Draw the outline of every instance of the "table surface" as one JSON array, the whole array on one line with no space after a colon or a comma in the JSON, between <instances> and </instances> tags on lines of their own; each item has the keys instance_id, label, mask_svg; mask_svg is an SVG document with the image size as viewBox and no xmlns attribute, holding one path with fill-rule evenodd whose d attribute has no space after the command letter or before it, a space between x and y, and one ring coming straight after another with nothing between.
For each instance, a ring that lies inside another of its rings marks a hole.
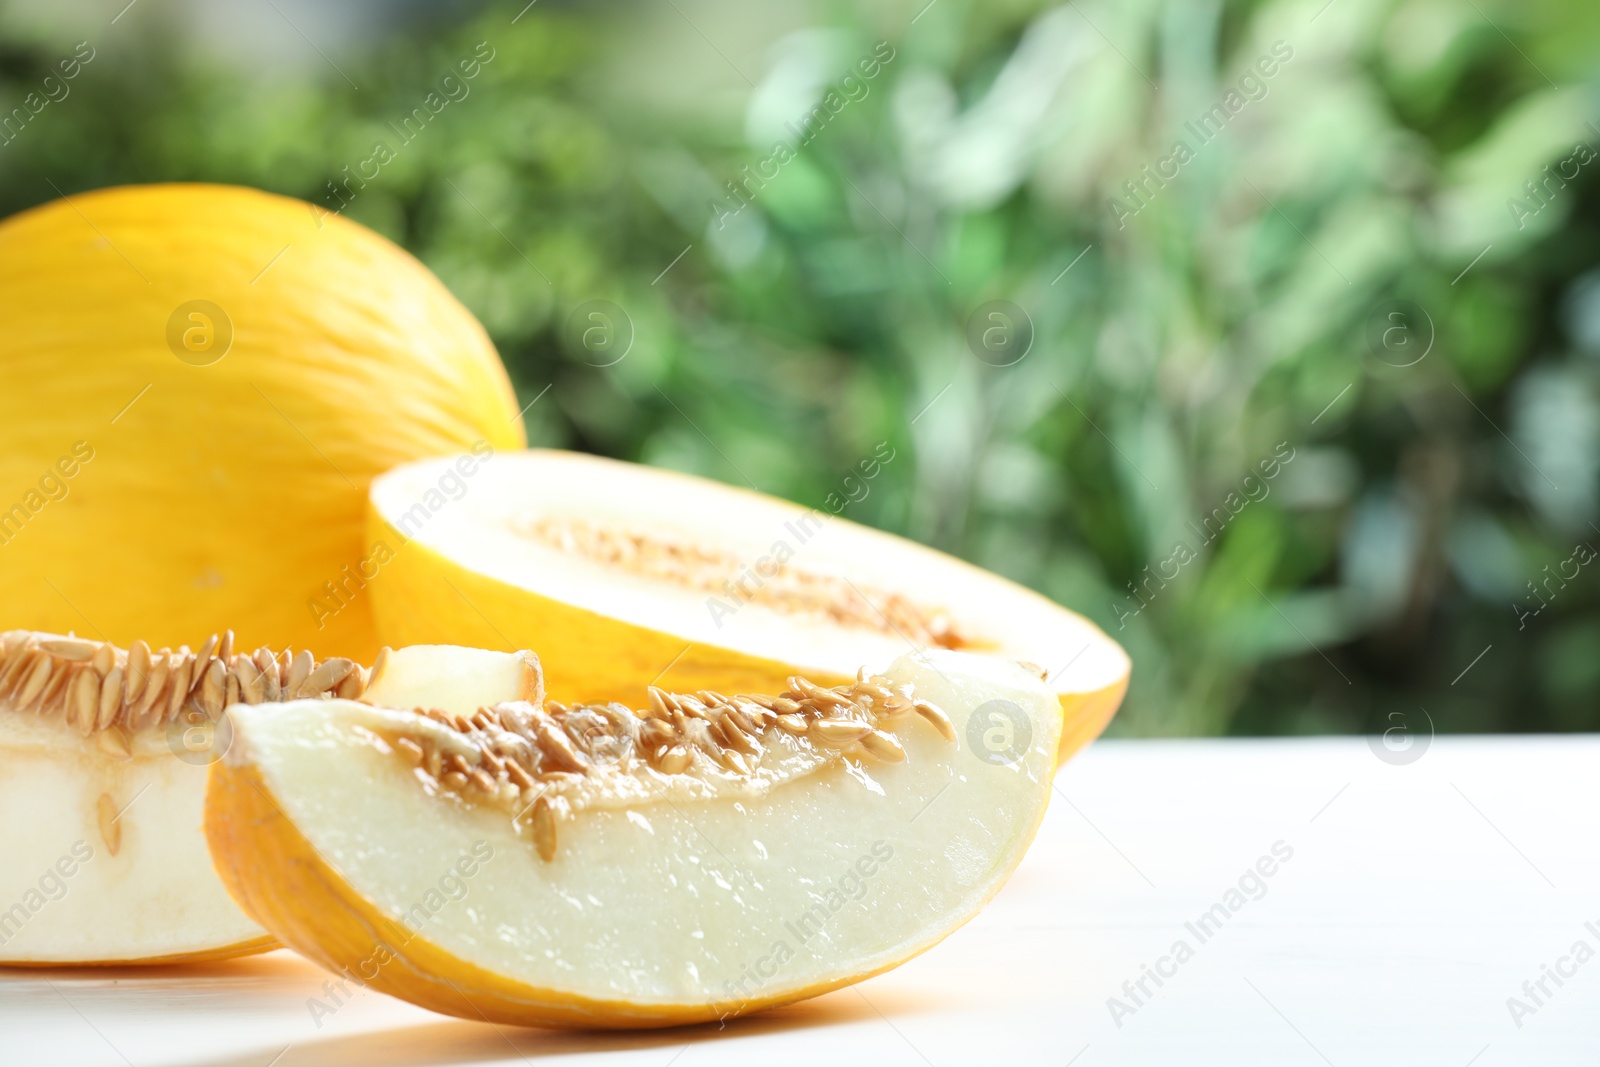
<instances>
[{"instance_id":1,"label":"table surface","mask_svg":"<svg viewBox=\"0 0 1600 1067\"><path fill-rule=\"evenodd\" d=\"M1011 882L980 916L923 957L856 987L731 1023L660 1031L604 1033L523 1030L445 1018L368 991L316 1025L306 1003L321 992L324 973L287 951L226 963L163 969L0 971L0 1065L263 1066L595 1063L687 1067L709 1064L1118 1064L1425 1065L1490 1067L1600 1064L1600 932L1600 737L1438 738L1418 760L1400 767L1378 759L1365 740L1100 742L1062 770L1043 830ZM1144 966L1167 973L1157 987ZM1568 972L1557 984L1544 965Z\"/></svg>"}]
</instances>

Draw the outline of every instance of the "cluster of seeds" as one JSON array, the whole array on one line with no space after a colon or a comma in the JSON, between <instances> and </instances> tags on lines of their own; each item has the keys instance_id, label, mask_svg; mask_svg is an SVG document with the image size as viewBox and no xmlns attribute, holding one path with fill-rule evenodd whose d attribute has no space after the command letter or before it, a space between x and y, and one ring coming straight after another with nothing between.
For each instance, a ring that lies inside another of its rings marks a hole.
<instances>
[{"instance_id":1,"label":"cluster of seeds","mask_svg":"<svg viewBox=\"0 0 1600 1067\"><path fill-rule=\"evenodd\" d=\"M640 783L663 783L652 775L692 779L709 785L757 778L767 771L769 782L785 774L766 765L788 757L792 774L797 752L806 769L843 756L901 763L907 757L903 745L885 728L917 716L932 724L947 741L956 741L955 728L943 710L917 696L910 684L895 686L883 676L868 676L863 669L854 683L828 689L796 676L789 679L789 690L777 696L747 695L730 697L710 691L676 694L650 687L648 708L636 712L620 704L502 703L464 718L438 710L417 710L445 730L426 729L392 739L394 748L428 780L470 803L488 803L511 812L519 828L526 826L542 858L554 858L559 824L573 815L575 807L600 796L640 796ZM791 744L778 748L770 732L786 734Z\"/></svg>"},{"instance_id":2,"label":"cluster of seeds","mask_svg":"<svg viewBox=\"0 0 1600 1067\"><path fill-rule=\"evenodd\" d=\"M252 704L317 696L360 697L372 674L344 657L317 662L309 651L274 653L264 647L251 653L235 652L233 632L210 636L197 653L189 648L151 650L147 642L137 641L126 651L106 642L27 631L0 633L0 699L12 709L60 717L84 736L95 735L100 748L113 756L127 757L131 731L174 721L186 707L198 708L214 722L226 707L239 701Z\"/></svg>"},{"instance_id":3,"label":"cluster of seeds","mask_svg":"<svg viewBox=\"0 0 1600 1067\"><path fill-rule=\"evenodd\" d=\"M903 637L917 645L953 649L971 645L946 612L917 605L898 593L871 591L871 596L840 576L809 572L782 562L757 574L737 554L662 538L658 533L622 529L586 520L546 517L519 522L515 531L554 549L658 580L760 604L785 614L821 616L836 624Z\"/></svg>"}]
</instances>

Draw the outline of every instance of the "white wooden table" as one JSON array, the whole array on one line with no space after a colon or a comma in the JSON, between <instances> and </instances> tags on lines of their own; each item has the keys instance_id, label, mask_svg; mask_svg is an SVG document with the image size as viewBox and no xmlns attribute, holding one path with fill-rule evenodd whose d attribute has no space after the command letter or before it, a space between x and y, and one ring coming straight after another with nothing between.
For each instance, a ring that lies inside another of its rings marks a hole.
<instances>
[{"instance_id":1,"label":"white wooden table","mask_svg":"<svg viewBox=\"0 0 1600 1067\"><path fill-rule=\"evenodd\" d=\"M1286 1065L1492 1067L1600 1064L1600 958L1576 964L1575 942L1600 949L1600 738L1436 738L1421 759L1402 767L1379 761L1363 739L1099 743L1066 767L1041 834L1011 883L980 917L927 955L859 987L726 1025L637 1033L574 1033L516 1030L440 1017L374 993L363 993L318 1028L306 1007L325 975L287 951L223 964L154 971L0 971L0 1064L230 1067L475 1064L823 1064ZM1240 879L1281 841L1272 876ZM1145 963L1168 975L1139 993ZM1513 1019L1512 996L1535 1010ZM1537 1005L1522 986L1545 981ZM1558 986L1541 965L1570 972ZM1180 962L1172 948L1181 940L1193 951Z\"/></svg>"}]
</instances>

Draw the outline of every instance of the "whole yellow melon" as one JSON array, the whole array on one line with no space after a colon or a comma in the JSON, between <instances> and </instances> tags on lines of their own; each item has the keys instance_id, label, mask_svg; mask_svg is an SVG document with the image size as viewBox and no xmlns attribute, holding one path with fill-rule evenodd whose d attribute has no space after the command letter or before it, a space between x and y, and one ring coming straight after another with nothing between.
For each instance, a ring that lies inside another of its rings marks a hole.
<instances>
[{"instance_id":1,"label":"whole yellow melon","mask_svg":"<svg viewBox=\"0 0 1600 1067\"><path fill-rule=\"evenodd\" d=\"M363 535L368 482L399 463L434 455L521 447L525 439L509 379L483 328L424 266L388 239L298 201L242 188L190 183L118 188L71 196L0 222L0 617L0 625L178 646L231 627L241 647L270 644L367 659L377 650L366 583L383 564Z\"/></svg>"}]
</instances>

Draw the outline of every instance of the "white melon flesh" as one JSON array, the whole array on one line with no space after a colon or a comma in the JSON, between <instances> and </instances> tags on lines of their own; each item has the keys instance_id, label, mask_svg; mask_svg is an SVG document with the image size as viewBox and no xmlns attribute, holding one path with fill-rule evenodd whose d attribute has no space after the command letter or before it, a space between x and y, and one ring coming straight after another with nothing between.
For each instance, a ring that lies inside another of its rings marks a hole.
<instances>
[{"instance_id":1,"label":"white melon flesh","mask_svg":"<svg viewBox=\"0 0 1600 1067\"><path fill-rule=\"evenodd\" d=\"M415 645L396 650L386 650L375 665L370 683L360 699L365 703L392 708L436 708L455 714L471 715L476 709L508 700L525 700L539 704L544 698L538 658L528 651L509 653L447 645Z\"/></svg>"},{"instance_id":2,"label":"white melon flesh","mask_svg":"<svg viewBox=\"0 0 1600 1067\"><path fill-rule=\"evenodd\" d=\"M0 715L0 812L7 813L0 838L5 854L0 864L0 963L152 962L172 957L203 958L253 943L270 945L268 933L239 911L214 875L201 826L207 767L181 761L167 748L165 732L149 731L135 735L129 760L114 759L58 721L13 713Z\"/></svg>"},{"instance_id":3,"label":"white melon flesh","mask_svg":"<svg viewBox=\"0 0 1600 1067\"><path fill-rule=\"evenodd\" d=\"M1060 727L1059 707L1050 689L1025 669L991 658L937 650L901 657L884 674L945 711L954 727L954 741L914 714L892 727L906 754L902 762L838 756L771 788L665 799L665 793L580 810L561 825L553 857L545 860L504 811L437 790L390 745L420 717L339 701L235 709L236 740L225 761L229 773L257 773L273 805L357 898L463 965L548 995L529 999L525 1011L504 1011L473 1001L489 1017L512 1022L647 1025L718 1017L811 995L886 969L932 946L974 915L1018 864L1047 807ZM317 902L279 901L275 908L298 916L273 931L299 950L338 969L363 955L357 934L331 934ZM244 882L252 894L275 891L251 861L248 837L240 833L219 865L231 887ZM411 964L375 968L377 989L386 982Z\"/></svg>"}]
</instances>

